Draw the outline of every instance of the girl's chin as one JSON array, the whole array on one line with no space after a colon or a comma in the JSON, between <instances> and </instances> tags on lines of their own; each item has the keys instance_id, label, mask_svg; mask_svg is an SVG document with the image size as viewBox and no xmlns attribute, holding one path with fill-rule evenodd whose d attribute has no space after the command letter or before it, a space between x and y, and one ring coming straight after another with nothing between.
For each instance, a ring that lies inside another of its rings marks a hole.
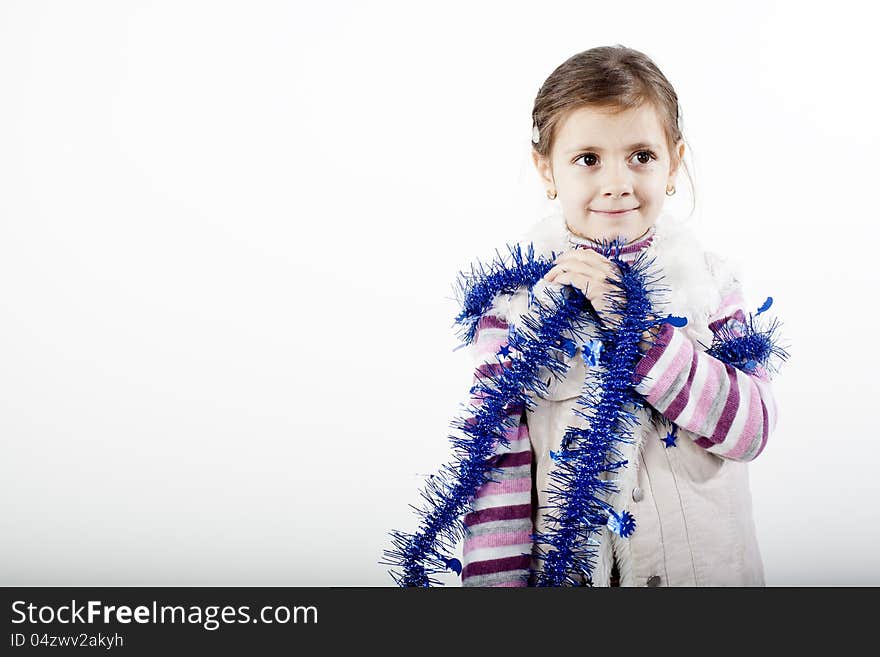
<instances>
[{"instance_id":1,"label":"girl's chin","mask_svg":"<svg viewBox=\"0 0 880 657\"><path fill-rule=\"evenodd\" d=\"M645 229L633 222L620 222L614 219L609 220L598 220L594 219L590 221L581 222L577 225L570 226L578 233L586 236L595 241L600 241L604 240L609 241L619 237L623 238L625 242L630 242L644 233Z\"/></svg>"},{"instance_id":2,"label":"girl's chin","mask_svg":"<svg viewBox=\"0 0 880 657\"><path fill-rule=\"evenodd\" d=\"M617 214L610 214L603 212L590 212L588 216L588 222L594 225L598 230L600 226L605 226L605 230L623 230L627 227L638 223L639 215L639 210L631 210L628 212L621 212Z\"/></svg>"}]
</instances>

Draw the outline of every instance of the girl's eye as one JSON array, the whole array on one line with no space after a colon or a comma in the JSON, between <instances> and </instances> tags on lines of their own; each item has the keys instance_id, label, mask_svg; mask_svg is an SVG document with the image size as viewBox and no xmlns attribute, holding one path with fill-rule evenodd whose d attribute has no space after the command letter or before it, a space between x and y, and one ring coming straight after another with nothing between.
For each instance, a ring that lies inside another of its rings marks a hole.
<instances>
[{"instance_id":1,"label":"girl's eye","mask_svg":"<svg viewBox=\"0 0 880 657\"><path fill-rule=\"evenodd\" d=\"M647 150L642 150L644 151L639 151L634 155L639 156L644 155L647 159L643 161L640 157L639 163L644 164L648 164L651 160L657 159L655 154L651 151Z\"/></svg>"},{"instance_id":2,"label":"girl's eye","mask_svg":"<svg viewBox=\"0 0 880 657\"><path fill-rule=\"evenodd\" d=\"M596 158L596 155L592 153L586 153L580 156L574 161L576 162L579 160L585 160L584 164L589 167L595 166L593 164L586 161L588 158L595 162Z\"/></svg>"},{"instance_id":3,"label":"girl's eye","mask_svg":"<svg viewBox=\"0 0 880 657\"><path fill-rule=\"evenodd\" d=\"M642 150L633 154L638 158L638 163L644 165L649 164L652 160L656 160L657 158L656 154L649 150ZM576 162L583 160L585 165L589 168L594 167L597 160L596 154L592 153L585 153L577 157L575 161Z\"/></svg>"}]
</instances>

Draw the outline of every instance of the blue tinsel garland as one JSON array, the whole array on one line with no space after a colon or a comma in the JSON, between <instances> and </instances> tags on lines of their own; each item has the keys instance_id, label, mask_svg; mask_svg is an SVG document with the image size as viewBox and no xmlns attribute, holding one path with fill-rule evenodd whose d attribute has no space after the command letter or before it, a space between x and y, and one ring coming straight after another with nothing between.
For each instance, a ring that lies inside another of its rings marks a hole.
<instances>
[{"instance_id":1,"label":"blue tinsel garland","mask_svg":"<svg viewBox=\"0 0 880 657\"><path fill-rule=\"evenodd\" d=\"M588 370L582 393L573 412L589 420L588 428L569 427L562 439L560 451L550 453L556 463L549 476L549 499L554 510L545 515L550 528L547 532L534 534L536 559L544 563L542 569L529 573L536 586L592 585L592 562L599 543L598 534L605 526L626 538L635 530L635 519L626 511L617 512L604 500L618 488L613 480L600 478L602 473L619 471L628 464L620 456L616 443L632 443L632 430L638 419L628 407L639 408L645 405L644 399L633 390L632 377L640 354L638 344L646 328L656 323L647 319L653 312L648 290L654 283L647 273L650 264L642 252L633 263L621 262L616 244L613 252L606 245L602 253L618 266L620 281L611 281L616 288L609 296L610 311L604 324L599 325L603 349L596 368Z\"/></svg>"},{"instance_id":2,"label":"blue tinsel garland","mask_svg":"<svg viewBox=\"0 0 880 657\"><path fill-rule=\"evenodd\" d=\"M778 344L778 330L781 324L775 317L765 322L757 318L773 304L773 298L769 296L755 314L751 312L744 323L736 320L729 320L715 332L712 343L706 350L708 354L749 374L753 373L758 365L774 373L778 371L778 364L787 360L789 355L785 348Z\"/></svg>"},{"instance_id":3,"label":"blue tinsel garland","mask_svg":"<svg viewBox=\"0 0 880 657\"><path fill-rule=\"evenodd\" d=\"M427 509L415 509L423 518L419 531L414 534L391 531L395 550L386 551L387 563L399 566L403 573L390 573L400 586L429 586L440 582L429 575L451 569L460 572L461 563L447 555L464 536L461 520L478 488L490 480L486 462L495 452L497 444L509 444L504 434L511 421L506 411L514 404L530 405L534 403L527 391L545 395L547 389L537 372L543 367L561 376L568 367L552 353L563 341L563 333L576 328L578 319L582 314L584 299L551 292L551 305L538 307L537 334L527 336L515 329L510 332L508 346L515 351L509 367L503 368L499 374L480 380L477 385L482 402L478 408L471 404L466 416L452 422L466 437L450 436L455 451L453 462L442 467L440 474L431 476L422 495L428 503ZM501 263L486 274L484 269L465 287L465 311L456 320L466 328L466 341L472 341L477 318L488 308L495 291L516 289L518 276L526 283L533 275L540 279L552 265L550 261L535 261L533 251L529 248L524 261L519 246L512 248L515 263L508 269Z\"/></svg>"},{"instance_id":4,"label":"blue tinsel garland","mask_svg":"<svg viewBox=\"0 0 880 657\"><path fill-rule=\"evenodd\" d=\"M546 291L550 302L534 304L535 313L523 317L523 328L511 326L504 355L510 354L509 366L479 378L473 389L483 401L478 407L472 404L451 424L466 437L450 436L454 450L454 460L428 479L422 494L428 507L416 510L423 520L417 533L390 532L395 549L385 551L386 562L402 572L389 571L398 585L426 587L441 583L430 575L451 570L461 573L460 560L447 556L466 535L461 519L478 489L490 480L493 468L486 465L500 444L509 445L504 432L514 422L506 411L515 406L533 408L534 396L543 397L548 389L539 374L542 367L560 379L568 367L556 354L561 350L572 356L588 322L596 326L602 339L585 342L582 353L590 368L574 412L590 420L587 429L568 428L559 451L550 454L557 464L550 476L552 511L545 515L551 528L546 532L533 534L533 540L550 548L535 547L535 555L545 566L529 576L536 586L592 585L591 573L598 534L605 526L626 538L636 529L633 517L625 511L618 513L604 499L617 488L613 481L601 479L600 474L626 467L615 444L631 442L637 417L632 411L645 405L644 399L633 390L632 376L639 357L638 344L644 331L665 321L682 327L681 318L653 319L651 299L657 279L648 273L652 264L642 252L631 264L620 261L620 241L602 243L602 253L618 266L621 280L607 280L617 288L609 296L610 309L602 324L586 297L574 286ZM509 248L512 261L504 262L500 255L488 267L479 263L458 278L458 291L463 307L456 319L464 345L472 343L478 321L499 293L511 294L524 285L529 291L553 265L553 258L536 258L531 244L524 254L519 244ZM758 329L751 315L742 335L720 335L708 351L712 356L747 370L757 362L768 367L770 356L786 356L784 349L774 345L776 322L768 329Z\"/></svg>"}]
</instances>

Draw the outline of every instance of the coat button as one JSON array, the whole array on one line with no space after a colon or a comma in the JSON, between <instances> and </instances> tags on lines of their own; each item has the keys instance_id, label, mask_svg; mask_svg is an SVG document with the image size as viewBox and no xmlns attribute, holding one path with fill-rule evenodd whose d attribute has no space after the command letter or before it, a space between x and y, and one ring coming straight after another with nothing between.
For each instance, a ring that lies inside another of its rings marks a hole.
<instances>
[{"instance_id":1,"label":"coat button","mask_svg":"<svg viewBox=\"0 0 880 657\"><path fill-rule=\"evenodd\" d=\"M654 575L649 577L646 585L649 587L656 587L660 585L661 579L660 575Z\"/></svg>"},{"instance_id":2,"label":"coat button","mask_svg":"<svg viewBox=\"0 0 880 657\"><path fill-rule=\"evenodd\" d=\"M636 502L640 502L643 498L643 490L639 487L635 487L632 492L632 499Z\"/></svg>"}]
</instances>

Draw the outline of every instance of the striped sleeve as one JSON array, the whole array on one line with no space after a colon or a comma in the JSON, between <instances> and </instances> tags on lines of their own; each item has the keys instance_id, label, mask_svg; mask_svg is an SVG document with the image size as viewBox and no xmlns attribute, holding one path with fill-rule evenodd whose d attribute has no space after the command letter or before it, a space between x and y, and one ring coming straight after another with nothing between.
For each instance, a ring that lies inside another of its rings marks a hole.
<instances>
[{"instance_id":1,"label":"striped sleeve","mask_svg":"<svg viewBox=\"0 0 880 657\"><path fill-rule=\"evenodd\" d=\"M738 461L753 461L765 448L769 434L776 428L777 408L769 375L760 365L750 374L723 362L698 349L682 330L665 323L662 327L653 345L640 359L634 375L635 389L656 409L679 426L697 435L696 444L721 457ZM709 319L709 328L716 333L725 325L735 335L742 335L741 328L745 318L741 287L737 285L725 295L719 308Z\"/></svg>"},{"instance_id":2,"label":"striped sleeve","mask_svg":"<svg viewBox=\"0 0 880 657\"><path fill-rule=\"evenodd\" d=\"M493 481L487 482L478 489L471 503L471 510L464 515L465 534L461 577L463 586L522 587L527 586L532 545L531 471L532 455L528 429L523 413L524 409L521 405L510 409L509 416L518 420L505 433L509 446L498 444L495 453L488 461L487 466L501 468L492 472ZM478 323L472 350L475 360L474 383L483 374L490 374L510 364L510 358L499 360L496 356L501 346L506 343L508 326L502 318L485 315ZM476 395L472 401L479 407L480 400Z\"/></svg>"}]
</instances>

